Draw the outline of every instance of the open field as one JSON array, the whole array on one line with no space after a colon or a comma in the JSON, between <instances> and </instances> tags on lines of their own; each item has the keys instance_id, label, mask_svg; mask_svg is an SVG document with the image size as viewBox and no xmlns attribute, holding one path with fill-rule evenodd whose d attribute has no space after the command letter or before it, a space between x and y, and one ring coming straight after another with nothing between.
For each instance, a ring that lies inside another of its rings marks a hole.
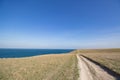
<instances>
[{"instance_id":1,"label":"open field","mask_svg":"<svg viewBox=\"0 0 120 80\"><path fill-rule=\"evenodd\" d=\"M76 50L76 53L80 53L80 54L85 56L99 63L100 63L100 64L105 66L113 71L114 71L119 74L120 74L120 49L95 49L93 50L87 49L85 50Z\"/></svg>"},{"instance_id":2,"label":"open field","mask_svg":"<svg viewBox=\"0 0 120 80\"><path fill-rule=\"evenodd\" d=\"M37 56L32 57L20 58L14 58L4 59L0 59L0 80L77 80L78 76L77 61L77 59L75 55L73 54L53 54L49 55Z\"/></svg>"}]
</instances>

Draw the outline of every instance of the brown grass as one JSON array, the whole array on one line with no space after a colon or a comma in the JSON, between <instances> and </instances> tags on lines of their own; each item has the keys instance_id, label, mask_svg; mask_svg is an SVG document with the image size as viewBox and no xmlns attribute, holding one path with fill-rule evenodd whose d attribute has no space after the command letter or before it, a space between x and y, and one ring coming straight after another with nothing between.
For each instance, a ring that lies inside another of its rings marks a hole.
<instances>
[{"instance_id":1,"label":"brown grass","mask_svg":"<svg viewBox=\"0 0 120 80\"><path fill-rule=\"evenodd\" d=\"M19 58L11 59L13 58L5 59L0 59L0 80L77 80L78 75L77 66L77 60L75 55L73 54L58 54L54 55L47 55L39 56L24 58Z\"/></svg>"},{"instance_id":2,"label":"brown grass","mask_svg":"<svg viewBox=\"0 0 120 80\"><path fill-rule=\"evenodd\" d=\"M81 54L87 57L92 59L92 60L96 61L101 64L116 72L120 74L120 49L96 49L92 50L78 50L80 53Z\"/></svg>"}]
</instances>

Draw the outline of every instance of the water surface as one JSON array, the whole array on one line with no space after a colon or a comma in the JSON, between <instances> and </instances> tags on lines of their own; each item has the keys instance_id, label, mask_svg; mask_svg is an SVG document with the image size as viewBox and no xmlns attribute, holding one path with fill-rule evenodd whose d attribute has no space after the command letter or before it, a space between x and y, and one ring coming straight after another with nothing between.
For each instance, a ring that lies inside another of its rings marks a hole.
<instances>
[{"instance_id":1,"label":"water surface","mask_svg":"<svg viewBox=\"0 0 120 80\"><path fill-rule=\"evenodd\" d=\"M51 54L58 54L67 53L73 51L73 49L0 49L0 58L11 58L24 57L34 56L38 55Z\"/></svg>"}]
</instances>

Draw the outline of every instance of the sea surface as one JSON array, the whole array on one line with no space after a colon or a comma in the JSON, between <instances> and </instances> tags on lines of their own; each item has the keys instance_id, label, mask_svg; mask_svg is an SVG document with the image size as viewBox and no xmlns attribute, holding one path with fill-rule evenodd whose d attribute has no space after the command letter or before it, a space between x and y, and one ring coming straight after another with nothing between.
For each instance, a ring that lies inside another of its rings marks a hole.
<instances>
[{"instance_id":1,"label":"sea surface","mask_svg":"<svg viewBox=\"0 0 120 80\"><path fill-rule=\"evenodd\" d=\"M73 49L0 49L0 58L13 58L26 57L34 56L39 55L52 54L58 54L67 53L73 51Z\"/></svg>"}]
</instances>

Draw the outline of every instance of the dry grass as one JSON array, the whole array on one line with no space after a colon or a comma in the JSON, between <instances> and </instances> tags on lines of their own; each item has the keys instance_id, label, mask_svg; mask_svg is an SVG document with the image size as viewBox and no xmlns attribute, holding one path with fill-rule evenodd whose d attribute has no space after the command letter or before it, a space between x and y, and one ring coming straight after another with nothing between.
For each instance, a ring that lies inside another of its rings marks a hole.
<instances>
[{"instance_id":1,"label":"dry grass","mask_svg":"<svg viewBox=\"0 0 120 80\"><path fill-rule=\"evenodd\" d=\"M0 59L0 80L77 80L78 77L77 62L76 56L73 54L54 54L52 55L47 55L39 56L24 58L19 58L11 59L13 58L5 59Z\"/></svg>"},{"instance_id":2,"label":"dry grass","mask_svg":"<svg viewBox=\"0 0 120 80\"><path fill-rule=\"evenodd\" d=\"M96 49L92 50L78 50L78 52L81 52L79 53L87 57L92 59L92 60L96 61L101 64L116 72L120 74L120 49Z\"/></svg>"}]
</instances>

